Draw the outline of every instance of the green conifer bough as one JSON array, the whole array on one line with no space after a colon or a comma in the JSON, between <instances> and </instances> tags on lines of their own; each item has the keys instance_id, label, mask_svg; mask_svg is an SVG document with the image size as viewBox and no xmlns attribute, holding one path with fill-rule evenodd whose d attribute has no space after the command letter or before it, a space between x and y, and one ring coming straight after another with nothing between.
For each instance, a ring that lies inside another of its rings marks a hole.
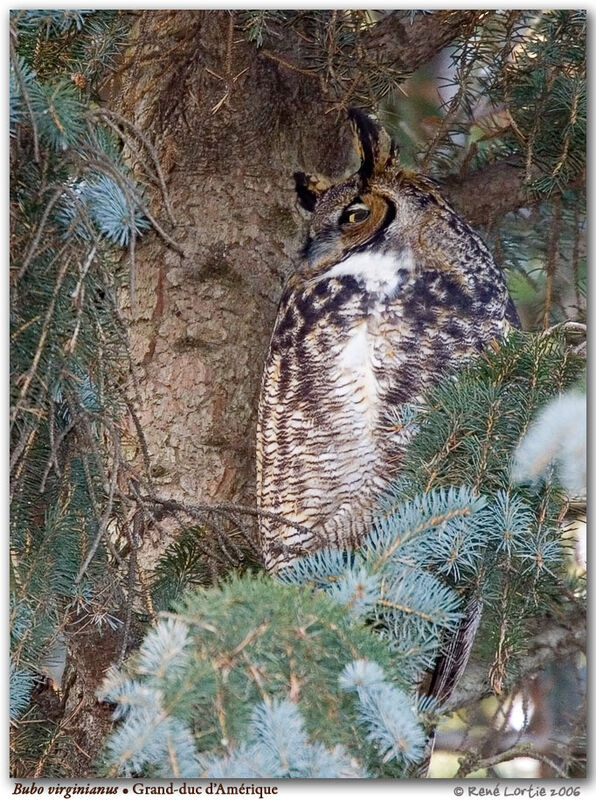
<instances>
[{"instance_id":1,"label":"green conifer bough","mask_svg":"<svg viewBox=\"0 0 596 800\"><path fill-rule=\"evenodd\" d=\"M389 646L326 594L303 586L286 586L263 574L232 579L220 588L205 589L189 595L151 631L125 671L110 674L103 689L103 698L118 703L117 715L124 719L107 743L107 774L127 775L133 772L164 777L215 775L225 766L225 777L270 777L329 777L400 774L405 764L419 756L425 738L415 715L415 700L395 684L397 677ZM275 741L283 743L276 749L287 752L290 763L266 763L265 755ZM246 740L257 746L252 761L246 758ZM390 716L383 725L378 706L384 700L391 706L382 711ZM168 737L173 743L173 756L165 745ZM399 737L386 729L392 723Z\"/></svg>"}]
</instances>

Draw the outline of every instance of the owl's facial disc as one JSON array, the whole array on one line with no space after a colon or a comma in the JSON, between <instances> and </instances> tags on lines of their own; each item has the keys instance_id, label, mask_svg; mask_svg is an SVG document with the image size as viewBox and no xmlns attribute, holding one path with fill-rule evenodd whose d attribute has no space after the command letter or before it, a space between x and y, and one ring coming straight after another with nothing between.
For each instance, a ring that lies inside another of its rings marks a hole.
<instances>
[{"instance_id":1,"label":"owl's facial disc","mask_svg":"<svg viewBox=\"0 0 596 800\"><path fill-rule=\"evenodd\" d=\"M391 199L380 193L372 191L363 191L360 182L351 181L346 184L333 187L318 202L311 224L311 234L305 250L305 254L311 274L320 275L330 266L365 248L371 250L379 246L385 238L385 232L396 216L395 206Z\"/></svg>"}]
</instances>

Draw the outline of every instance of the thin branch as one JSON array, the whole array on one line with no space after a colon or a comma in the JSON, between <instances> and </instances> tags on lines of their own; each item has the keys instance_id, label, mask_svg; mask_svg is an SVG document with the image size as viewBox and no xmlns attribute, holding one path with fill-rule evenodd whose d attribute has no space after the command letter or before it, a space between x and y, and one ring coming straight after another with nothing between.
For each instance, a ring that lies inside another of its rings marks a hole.
<instances>
[{"instance_id":1,"label":"thin branch","mask_svg":"<svg viewBox=\"0 0 596 800\"><path fill-rule=\"evenodd\" d=\"M24 379L18 398L11 415L11 429L13 427L37 369L48 336L55 307L63 281L70 266L70 259L64 259L57 276L53 294L47 309L37 348L30 367ZM91 253L95 255L95 247Z\"/></svg>"},{"instance_id":2,"label":"thin branch","mask_svg":"<svg viewBox=\"0 0 596 800\"><path fill-rule=\"evenodd\" d=\"M319 81L320 76L318 71L313 69L304 69L292 63L278 55L266 49L261 49L259 52L259 56L267 58L283 66L292 71L294 71Z\"/></svg>"},{"instance_id":3,"label":"thin branch","mask_svg":"<svg viewBox=\"0 0 596 800\"><path fill-rule=\"evenodd\" d=\"M524 165L519 159L509 158L488 165L463 177L458 176L447 179L442 185L442 192L458 211L464 215L469 223L473 225L485 224L519 208L535 205L545 198L527 192ZM586 179L582 176L564 188L579 188ZM557 197L564 189L560 188L549 197Z\"/></svg>"},{"instance_id":4,"label":"thin branch","mask_svg":"<svg viewBox=\"0 0 596 800\"><path fill-rule=\"evenodd\" d=\"M171 223L175 226L177 225L173 212L160 161L154 148L149 140L141 130L129 120L125 117L110 109L102 108L94 112L93 116L97 118L102 119L123 139L123 132L113 123L116 122L120 125L129 129L142 143L151 157L156 171L157 180L160 186L166 210ZM128 138L124 139L130 148L130 146Z\"/></svg>"},{"instance_id":5,"label":"thin branch","mask_svg":"<svg viewBox=\"0 0 596 800\"><path fill-rule=\"evenodd\" d=\"M142 510L138 510L135 514L131 525L126 525L127 537L130 545L129 564L127 583L127 594L126 613L123 630L121 646L118 658L116 663L119 667L124 660L129 642L133 608L135 593L135 585L137 573L137 553L139 541L141 540L141 531L144 522Z\"/></svg>"},{"instance_id":6,"label":"thin branch","mask_svg":"<svg viewBox=\"0 0 596 800\"><path fill-rule=\"evenodd\" d=\"M122 461L118 438L115 434L112 427L104 420L104 424L112 434L112 441L114 448L112 473L107 492L107 498L103 515L98 520L98 530L95 538L89 549L84 561L79 570L75 579L75 586L80 583L96 552L102 539L106 532L108 524L112 515L112 511L114 503L114 498L117 487L119 472L118 468ZM98 460L98 464L102 473L104 472L102 467L101 456ZM81 415L81 419L86 423L85 415ZM92 435L89 441L93 441ZM93 484L89 483L90 488Z\"/></svg>"},{"instance_id":7,"label":"thin branch","mask_svg":"<svg viewBox=\"0 0 596 800\"><path fill-rule=\"evenodd\" d=\"M558 259L559 241L561 217L561 197L556 197L554 204L554 210L546 266L546 278L544 308L543 319L543 330L549 330L552 301L553 289L553 281L556 270Z\"/></svg>"},{"instance_id":8,"label":"thin branch","mask_svg":"<svg viewBox=\"0 0 596 800\"><path fill-rule=\"evenodd\" d=\"M25 255L21 266L17 275L17 280L21 280L29 265L37 249L42 234L44 230L49 216L53 208L65 192L65 188L61 186L57 188L55 192L50 199L38 224L35 234Z\"/></svg>"},{"instance_id":9,"label":"thin branch","mask_svg":"<svg viewBox=\"0 0 596 800\"><path fill-rule=\"evenodd\" d=\"M439 730L436 735L435 749L463 753L477 752L483 758L504 754L516 747L532 747L535 752L565 758L576 742L578 737L574 735L566 736L564 741L559 739L556 740L546 735L537 735L531 730L520 730L504 727L499 731L490 730L490 740L483 735L474 734L469 728ZM487 751L487 742L491 749Z\"/></svg>"},{"instance_id":10,"label":"thin branch","mask_svg":"<svg viewBox=\"0 0 596 800\"><path fill-rule=\"evenodd\" d=\"M542 667L556 659L585 650L586 642L586 621L574 604L569 614L569 620L544 626L526 645L527 651L515 675L504 679L503 690L509 688L524 677L539 671ZM444 710L448 712L467 706L492 694L492 690L488 677L486 665L470 663Z\"/></svg>"},{"instance_id":11,"label":"thin branch","mask_svg":"<svg viewBox=\"0 0 596 800\"><path fill-rule=\"evenodd\" d=\"M156 504L161 506L166 510L173 510L182 511L192 515L198 512L203 513L207 512L242 513L257 517L267 518L285 525L292 527L302 533L311 535L312 531L308 528L292 521L281 515L259 509L251 506L229 503L207 504L193 504L157 497L145 497L143 500L149 504Z\"/></svg>"},{"instance_id":12,"label":"thin branch","mask_svg":"<svg viewBox=\"0 0 596 800\"><path fill-rule=\"evenodd\" d=\"M485 758L478 757L472 754L461 759L460 767L455 777L462 778L474 771L487 768L520 757L529 757L540 761L548 765L558 777L567 778L567 774L551 759L546 755L538 751L530 744L520 744L502 753Z\"/></svg>"}]
</instances>

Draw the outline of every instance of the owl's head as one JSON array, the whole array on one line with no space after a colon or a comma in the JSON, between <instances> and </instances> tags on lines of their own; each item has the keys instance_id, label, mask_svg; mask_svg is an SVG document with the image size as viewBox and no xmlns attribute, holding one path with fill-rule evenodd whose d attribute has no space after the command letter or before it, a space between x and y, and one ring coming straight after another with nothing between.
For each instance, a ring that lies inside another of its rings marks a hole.
<instances>
[{"instance_id":1,"label":"owl's head","mask_svg":"<svg viewBox=\"0 0 596 800\"><path fill-rule=\"evenodd\" d=\"M376 121L360 110L353 109L348 112L354 133L354 143L361 162L358 171L346 179L333 183L321 177L298 172L294 174L298 199L303 208L312 213L308 240L304 251L305 261L304 266L310 275L321 275L332 265L345 260L352 254L377 252L384 253L391 249L398 250L412 246L411 235L428 211L429 204L443 204L433 181L404 169L400 166L397 146L385 129Z\"/></svg>"}]
</instances>

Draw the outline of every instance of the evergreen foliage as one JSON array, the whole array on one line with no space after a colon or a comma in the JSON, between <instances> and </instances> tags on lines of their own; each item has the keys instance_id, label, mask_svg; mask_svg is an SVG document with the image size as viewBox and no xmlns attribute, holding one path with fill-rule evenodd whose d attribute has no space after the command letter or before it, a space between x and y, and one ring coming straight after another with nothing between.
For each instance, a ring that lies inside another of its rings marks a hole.
<instances>
[{"instance_id":1,"label":"evergreen foliage","mask_svg":"<svg viewBox=\"0 0 596 800\"><path fill-rule=\"evenodd\" d=\"M294 704L287 700L279 701L274 699L270 704L262 702L255 706L251 718L247 745L242 745L224 758L202 757L202 775L213 778L343 778L366 777L355 765L341 745L328 749L319 742L311 744L305 736L304 719Z\"/></svg>"},{"instance_id":2,"label":"evergreen foliage","mask_svg":"<svg viewBox=\"0 0 596 800\"><path fill-rule=\"evenodd\" d=\"M585 359L568 346L564 330L559 329L542 336L514 331L493 350L489 350L455 377L444 381L428 393L424 406L410 424L416 430L400 468L400 482L408 487L409 494L460 482L491 494L510 485L511 454L536 413L552 398L582 380L585 368Z\"/></svg>"},{"instance_id":3,"label":"evergreen foliage","mask_svg":"<svg viewBox=\"0 0 596 800\"><path fill-rule=\"evenodd\" d=\"M445 100L443 108L426 108L426 114L437 120L431 131L411 135L413 126L405 126L408 102L399 98L392 103L388 119L397 122L396 134L406 145L414 162L435 177L475 170L504 158L524 165L526 193L534 211L522 208L499 219L487 220L486 234L502 265L510 269L510 287L526 328L533 329L570 319L582 318L585 313L585 232L586 100L586 12L581 10L524 11L516 9L493 11L483 15L473 34L457 41L451 53L453 73L441 89Z\"/></svg>"},{"instance_id":4,"label":"evergreen foliage","mask_svg":"<svg viewBox=\"0 0 596 800\"><path fill-rule=\"evenodd\" d=\"M61 735L50 719L35 708L47 661L65 634L87 626L121 626L123 595L119 573L106 545L106 526L116 520L116 464L122 460L120 422L126 405L124 377L128 369L125 330L118 311L117 292L127 282L118 247L131 242L148 224L141 209L143 190L135 183L121 155L121 144L113 130L94 117L99 88L123 43L127 25L121 12L13 11L10 24L11 222L11 564L11 713L15 719L12 742L15 768L24 774L51 750ZM30 721L17 723L24 712ZM53 769L48 755L46 769Z\"/></svg>"},{"instance_id":5,"label":"evergreen foliage","mask_svg":"<svg viewBox=\"0 0 596 800\"><path fill-rule=\"evenodd\" d=\"M277 37L294 35L308 41L307 66L342 98L343 107L359 103L380 112L406 146L410 157L434 174L453 174L459 164L471 169L503 155L522 155L528 167L528 189L547 196L557 188L563 189L585 169L586 101L586 10L511 10L479 12L472 26L465 26L450 51L452 70L441 87L446 100L443 108L424 108L437 114L437 128L424 143L408 122L408 101L402 85L409 72L385 59L383 52L366 46L376 22L382 21L383 13L365 10L330 11L242 11L241 24L247 38L260 46L274 45ZM401 14L412 24L417 17L433 12L412 11ZM531 166L540 167L541 178L534 179Z\"/></svg>"},{"instance_id":6,"label":"evergreen foliage","mask_svg":"<svg viewBox=\"0 0 596 800\"><path fill-rule=\"evenodd\" d=\"M451 584L455 579L459 592L477 591L485 602L485 612L478 642L493 672L493 684L498 687L505 674L524 657L524 643L529 638L537 613L556 613L557 586L565 582L566 569L561 538L561 523L568 500L551 471L543 483L517 484L512 470L517 446L538 410L582 379L586 362L567 345L564 334L560 329L541 337L514 331L495 351L489 351L465 370L431 390L414 423L415 432L402 465L391 504L461 482L475 492L481 492L489 502L474 533L456 530L451 540L440 537L438 550L431 546L430 561ZM423 549L413 554L417 563L429 563ZM440 563L441 550L448 559Z\"/></svg>"},{"instance_id":7,"label":"evergreen foliage","mask_svg":"<svg viewBox=\"0 0 596 800\"><path fill-rule=\"evenodd\" d=\"M114 671L105 682L101 697L117 704L116 716L123 720L109 742L105 756L107 774L145 774L160 777L190 776L233 777L337 777L370 774L399 775L405 761L417 758L424 736L416 714L414 696L394 684L398 676L389 647L367 627L323 592L314 593L308 587L284 585L263 574L232 578L219 588L203 589L188 595L154 627L124 671ZM392 704L380 719L375 710L386 701ZM372 669L374 680L366 679Z\"/></svg>"}]
</instances>

